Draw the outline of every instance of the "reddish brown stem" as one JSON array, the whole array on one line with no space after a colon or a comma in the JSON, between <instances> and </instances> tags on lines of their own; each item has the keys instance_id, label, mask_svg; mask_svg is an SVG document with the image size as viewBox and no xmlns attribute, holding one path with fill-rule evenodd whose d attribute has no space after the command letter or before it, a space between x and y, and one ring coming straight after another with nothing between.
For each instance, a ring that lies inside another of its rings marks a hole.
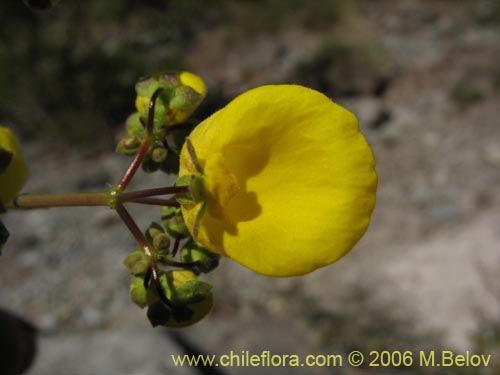
<instances>
[{"instance_id":1,"label":"reddish brown stem","mask_svg":"<svg viewBox=\"0 0 500 375\"><path fill-rule=\"evenodd\" d=\"M160 195L189 193L189 186L172 186L170 187L165 187L149 189L142 190L122 193L119 197L120 202L124 202L135 201L138 199L143 198L158 196Z\"/></svg>"},{"instance_id":2,"label":"reddish brown stem","mask_svg":"<svg viewBox=\"0 0 500 375\"><path fill-rule=\"evenodd\" d=\"M132 200L126 201L129 203L137 203L151 205L167 206L176 207L180 207L180 205L176 200L170 199L153 198L155 197L151 198L139 198Z\"/></svg>"},{"instance_id":3,"label":"reddish brown stem","mask_svg":"<svg viewBox=\"0 0 500 375\"><path fill-rule=\"evenodd\" d=\"M146 255L151 256L152 254L150 246L146 238L130 214L124 206L118 203L116 210L118 214L122 220L126 225L136 240L139 245L144 251Z\"/></svg>"},{"instance_id":4,"label":"reddish brown stem","mask_svg":"<svg viewBox=\"0 0 500 375\"><path fill-rule=\"evenodd\" d=\"M153 94L149 102L148 117L147 123L145 129L145 138L138 151L118 185L118 188L122 191L124 191L134 176L137 170L141 164L151 144L152 134L154 125L154 121L155 105L157 100L163 89L159 87Z\"/></svg>"},{"instance_id":5,"label":"reddish brown stem","mask_svg":"<svg viewBox=\"0 0 500 375\"><path fill-rule=\"evenodd\" d=\"M119 183L118 188L122 191L124 191L134 176L142 162L150 146L151 142L151 138L148 136L146 136L145 140L144 140L135 156Z\"/></svg>"}]
</instances>

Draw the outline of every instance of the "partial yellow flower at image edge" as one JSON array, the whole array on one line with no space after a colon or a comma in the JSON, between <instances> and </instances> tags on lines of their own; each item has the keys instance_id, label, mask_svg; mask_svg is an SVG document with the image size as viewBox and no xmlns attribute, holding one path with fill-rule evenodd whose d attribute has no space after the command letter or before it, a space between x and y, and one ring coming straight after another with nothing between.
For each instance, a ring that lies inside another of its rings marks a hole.
<instances>
[{"instance_id":1,"label":"partial yellow flower at image edge","mask_svg":"<svg viewBox=\"0 0 500 375\"><path fill-rule=\"evenodd\" d=\"M10 154L10 161L7 167L0 176L0 201L5 204L13 200L23 187L27 177L28 169L23 157L17 140L11 130L5 127L0 126L0 149L1 149Z\"/></svg>"},{"instance_id":2,"label":"partial yellow flower at image edge","mask_svg":"<svg viewBox=\"0 0 500 375\"><path fill-rule=\"evenodd\" d=\"M372 151L359 129L358 121L353 114L317 91L296 85L268 85L244 93L197 126L189 137L201 168L207 197L205 211L199 216L203 203L182 205L182 212L187 226L193 235L197 217L201 217L197 239L202 246L227 257L259 273L272 276L292 276L305 274L334 262L350 251L367 230L376 199L377 177ZM179 176L199 174L185 144L181 154Z\"/></svg>"}]
</instances>

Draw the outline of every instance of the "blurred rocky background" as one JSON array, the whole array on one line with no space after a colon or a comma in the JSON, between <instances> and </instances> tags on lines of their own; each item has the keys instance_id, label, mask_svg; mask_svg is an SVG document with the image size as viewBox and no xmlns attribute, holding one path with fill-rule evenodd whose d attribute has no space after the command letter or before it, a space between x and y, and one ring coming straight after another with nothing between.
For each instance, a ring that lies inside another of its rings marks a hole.
<instances>
[{"instance_id":1,"label":"blurred rocky background","mask_svg":"<svg viewBox=\"0 0 500 375\"><path fill-rule=\"evenodd\" d=\"M19 1L0 1L0 123L12 127L22 137L24 152L32 168L26 192L97 191L117 182L130 160L113 152L127 115L133 111L134 83L141 77L167 69L188 69L205 77L211 93L196 115L202 119L244 90L268 83L300 83L320 90L357 114L363 131L375 152L380 180L377 206L369 232L352 252L336 264L301 278L277 279L260 276L226 259L207 279L215 285L216 301L211 316L191 328L175 331L150 328L144 313L128 300L128 274L121 262L134 247L134 240L113 212L105 208L57 209L9 213L4 219L12 234L0 260L0 306L30 322L38 329L37 355L29 374L219 374L304 373L299 369L275 368L174 368L170 355L188 352L218 354L265 351L304 355L379 350L451 350L493 355L488 368L350 368L307 368L313 374L437 374L500 374L500 46L500 0L431 0L289 0L147 0L63 1L51 11L32 12ZM166 178L161 173L136 177L135 187L165 186ZM160 217L158 209L133 209L142 228Z\"/></svg>"}]
</instances>

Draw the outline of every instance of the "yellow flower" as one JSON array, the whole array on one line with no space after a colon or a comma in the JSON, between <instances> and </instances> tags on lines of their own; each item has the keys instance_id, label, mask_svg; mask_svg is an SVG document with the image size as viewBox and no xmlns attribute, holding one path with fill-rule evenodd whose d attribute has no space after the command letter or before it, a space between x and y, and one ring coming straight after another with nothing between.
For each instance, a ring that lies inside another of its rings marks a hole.
<instances>
[{"instance_id":1,"label":"yellow flower","mask_svg":"<svg viewBox=\"0 0 500 375\"><path fill-rule=\"evenodd\" d=\"M10 160L6 169L0 175L0 202L4 204L13 200L22 188L27 177L27 167L22 156L18 142L11 130L0 126L0 147Z\"/></svg>"},{"instance_id":2,"label":"yellow flower","mask_svg":"<svg viewBox=\"0 0 500 375\"><path fill-rule=\"evenodd\" d=\"M257 88L244 93L196 127L188 138L197 156L195 161L186 142L181 153L179 176L201 174L204 181L206 202L182 205L182 211L187 227L201 245L212 251L228 257L257 272L273 276L291 276L305 274L336 261L350 251L366 231L375 205L377 181L374 158L370 148L360 131L357 119L353 114L317 91L296 85L271 85Z\"/></svg>"}]
</instances>

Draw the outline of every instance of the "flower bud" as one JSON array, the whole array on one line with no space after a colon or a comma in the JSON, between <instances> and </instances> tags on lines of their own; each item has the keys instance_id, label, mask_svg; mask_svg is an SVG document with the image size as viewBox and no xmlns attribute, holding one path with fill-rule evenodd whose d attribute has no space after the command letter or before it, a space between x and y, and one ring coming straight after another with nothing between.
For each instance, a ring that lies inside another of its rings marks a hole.
<instances>
[{"instance_id":1,"label":"flower bud","mask_svg":"<svg viewBox=\"0 0 500 375\"><path fill-rule=\"evenodd\" d=\"M153 241L152 244L155 250L159 251L160 252L168 252L170 245L170 237L166 234L162 233L153 237Z\"/></svg>"},{"instance_id":2,"label":"flower bud","mask_svg":"<svg viewBox=\"0 0 500 375\"><path fill-rule=\"evenodd\" d=\"M135 135L131 136L128 136L121 139L118 144L115 151L118 153L126 155L135 155L140 147L141 143L140 139Z\"/></svg>"},{"instance_id":3,"label":"flower bud","mask_svg":"<svg viewBox=\"0 0 500 375\"><path fill-rule=\"evenodd\" d=\"M164 225L167 232L173 237L185 237L189 236L189 232L186 226L182 217L183 216L173 216L173 217L167 220L162 221L163 225Z\"/></svg>"},{"instance_id":4,"label":"flower bud","mask_svg":"<svg viewBox=\"0 0 500 375\"><path fill-rule=\"evenodd\" d=\"M130 136L137 136L141 138L144 136L144 127L142 123L141 122L141 113L137 112L135 112L129 116L126 120L125 124L126 128L127 131Z\"/></svg>"},{"instance_id":5,"label":"flower bud","mask_svg":"<svg viewBox=\"0 0 500 375\"><path fill-rule=\"evenodd\" d=\"M206 86L201 78L189 72L168 72L170 73L161 74L138 82L135 87L137 94L136 103L136 107L143 117L147 118L150 99L155 91L160 88L164 89L155 103L154 126L157 128L173 125L186 121L192 113L198 106L206 95L207 90Z\"/></svg>"},{"instance_id":6,"label":"flower bud","mask_svg":"<svg viewBox=\"0 0 500 375\"><path fill-rule=\"evenodd\" d=\"M165 231L161 225L155 222L152 222L147 229L145 235L149 242L152 242L153 238L157 235L165 233Z\"/></svg>"},{"instance_id":7,"label":"flower bud","mask_svg":"<svg viewBox=\"0 0 500 375\"><path fill-rule=\"evenodd\" d=\"M131 283L129 293L130 291L130 296L133 302L139 306L139 307L143 308L152 304L157 301L159 298L154 289L150 288L146 288L144 285L144 277L133 277Z\"/></svg>"},{"instance_id":8,"label":"flower bud","mask_svg":"<svg viewBox=\"0 0 500 375\"><path fill-rule=\"evenodd\" d=\"M198 93L190 87L186 86L181 86L174 91L174 95L170 101L170 107L175 110L185 111L197 106L202 99L202 95Z\"/></svg>"},{"instance_id":9,"label":"flower bud","mask_svg":"<svg viewBox=\"0 0 500 375\"><path fill-rule=\"evenodd\" d=\"M166 148L162 146L156 146L152 149L151 154L151 159L156 163L161 163L167 158L168 154L168 152Z\"/></svg>"},{"instance_id":10,"label":"flower bud","mask_svg":"<svg viewBox=\"0 0 500 375\"><path fill-rule=\"evenodd\" d=\"M182 261L187 262L198 262L198 265L190 269L197 274L203 273L207 273L217 267L219 263L220 255L213 253L208 250L197 245L194 241L190 240L185 244L180 253Z\"/></svg>"},{"instance_id":11,"label":"flower bud","mask_svg":"<svg viewBox=\"0 0 500 375\"><path fill-rule=\"evenodd\" d=\"M146 274L150 264L150 260L148 255L147 255L142 251L134 251L125 258L124 265L129 269L130 273L136 276L138 275L142 275Z\"/></svg>"},{"instance_id":12,"label":"flower bud","mask_svg":"<svg viewBox=\"0 0 500 375\"><path fill-rule=\"evenodd\" d=\"M161 207L162 213L162 221L165 221L175 216L180 216L181 214L181 210L179 207L169 206L163 206Z\"/></svg>"},{"instance_id":13,"label":"flower bud","mask_svg":"<svg viewBox=\"0 0 500 375\"><path fill-rule=\"evenodd\" d=\"M177 305L184 305L203 301L211 291L212 288L210 284L198 280L193 272L189 270L173 270L161 275L160 280L165 291L167 298Z\"/></svg>"},{"instance_id":14,"label":"flower bud","mask_svg":"<svg viewBox=\"0 0 500 375\"><path fill-rule=\"evenodd\" d=\"M169 327L185 327L193 324L197 322L207 315L213 304L213 298L210 285L201 281L197 280L193 272L186 270L175 270L167 272L160 277L161 282L167 297L174 305L172 312L159 301L151 305L148 309L148 317L153 326L162 325Z\"/></svg>"}]
</instances>

